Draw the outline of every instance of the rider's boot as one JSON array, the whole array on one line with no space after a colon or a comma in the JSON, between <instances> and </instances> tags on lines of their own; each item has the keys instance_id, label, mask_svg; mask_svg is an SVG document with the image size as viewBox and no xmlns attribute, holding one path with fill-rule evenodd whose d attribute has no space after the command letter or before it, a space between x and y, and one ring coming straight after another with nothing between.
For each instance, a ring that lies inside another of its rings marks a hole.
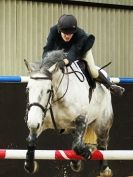
<instances>
[{"instance_id":1,"label":"rider's boot","mask_svg":"<svg viewBox=\"0 0 133 177\"><path fill-rule=\"evenodd\" d=\"M96 79L97 81L101 83L105 86L107 87L105 88L107 88L115 95L119 96L123 95L123 94L125 90L124 88L117 85L109 81L99 69L99 75Z\"/></svg>"}]
</instances>

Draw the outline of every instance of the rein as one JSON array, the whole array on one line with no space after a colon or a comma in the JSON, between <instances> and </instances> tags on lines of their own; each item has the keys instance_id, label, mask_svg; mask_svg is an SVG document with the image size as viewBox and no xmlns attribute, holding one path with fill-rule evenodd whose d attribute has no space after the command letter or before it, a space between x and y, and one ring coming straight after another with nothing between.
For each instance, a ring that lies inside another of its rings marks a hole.
<instances>
[{"instance_id":1,"label":"rein","mask_svg":"<svg viewBox=\"0 0 133 177\"><path fill-rule=\"evenodd\" d=\"M70 72L68 72L68 68L66 67L67 72L63 72L63 75L60 82L56 91L57 92L63 79L64 75L64 74L68 75L67 80L67 87L64 93L61 97L54 101L55 102L56 102L62 99L66 94L68 90L69 84L69 74L75 74L77 78L78 78L80 82L84 82L84 78L85 79L83 73L79 71L75 71L72 67L71 65L70 67L72 71ZM82 81L80 78L77 73L81 74L81 76L83 77ZM76 65L76 64L75 63L75 65Z\"/></svg>"},{"instance_id":2,"label":"rein","mask_svg":"<svg viewBox=\"0 0 133 177\"><path fill-rule=\"evenodd\" d=\"M70 67L72 70L73 71L67 74L69 74L74 73L79 80L80 82L84 82L84 78L85 80L83 73L79 72L80 71L75 71L72 67L71 65ZM81 80L77 73L81 74L81 75L83 78L83 80Z\"/></svg>"},{"instance_id":3,"label":"rein","mask_svg":"<svg viewBox=\"0 0 133 177\"><path fill-rule=\"evenodd\" d=\"M63 74L73 74L74 73L79 80L80 82L84 82L85 77L84 77L83 73L79 71L75 71L71 65L70 66L70 67L72 71L73 72L68 72ZM82 77L84 79L81 80L77 73L79 73ZM74 62L75 66L77 65L75 64Z\"/></svg>"},{"instance_id":4,"label":"rein","mask_svg":"<svg viewBox=\"0 0 133 177\"><path fill-rule=\"evenodd\" d=\"M63 95L56 100L52 102L54 103L62 99L66 94L68 90L69 84L69 75L67 78L67 86L65 91ZM57 89L56 92L56 94L58 90L62 81L64 77L64 74L67 74L69 72L65 73L63 71L63 75L61 79ZM69 70L67 69L66 67L67 71Z\"/></svg>"}]
</instances>

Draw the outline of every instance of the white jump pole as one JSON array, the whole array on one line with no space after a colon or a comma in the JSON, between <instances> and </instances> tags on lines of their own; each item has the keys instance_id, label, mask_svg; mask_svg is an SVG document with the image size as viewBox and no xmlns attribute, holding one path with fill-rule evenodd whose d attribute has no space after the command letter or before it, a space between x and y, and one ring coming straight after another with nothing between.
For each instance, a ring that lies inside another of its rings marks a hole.
<instances>
[{"instance_id":1,"label":"white jump pole","mask_svg":"<svg viewBox=\"0 0 133 177\"><path fill-rule=\"evenodd\" d=\"M83 160L83 157L82 157L78 155L72 150L35 150L35 159L42 160ZM133 160L133 150L108 150L102 151L100 150L96 150L92 152L90 160ZM23 150L7 149L1 149L0 152L0 159L24 159L26 158L26 154L27 150Z\"/></svg>"}]
</instances>

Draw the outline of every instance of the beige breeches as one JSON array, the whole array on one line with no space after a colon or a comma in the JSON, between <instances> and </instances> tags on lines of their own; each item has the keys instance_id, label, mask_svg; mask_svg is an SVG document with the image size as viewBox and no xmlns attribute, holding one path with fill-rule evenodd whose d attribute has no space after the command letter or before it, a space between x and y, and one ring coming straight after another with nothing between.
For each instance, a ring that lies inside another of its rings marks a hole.
<instances>
[{"instance_id":1,"label":"beige breeches","mask_svg":"<svg viewBox=\"0 0 133 177\"><path fill-rule=\"evenodd\" d=\"M88 51L87 51L85 56L84 59L87 63L90 70L91 74L93 78L97 78L99 75L98 68L96 67L92 53L92 51L90 50Z\"/></svg>"}]
</instances>

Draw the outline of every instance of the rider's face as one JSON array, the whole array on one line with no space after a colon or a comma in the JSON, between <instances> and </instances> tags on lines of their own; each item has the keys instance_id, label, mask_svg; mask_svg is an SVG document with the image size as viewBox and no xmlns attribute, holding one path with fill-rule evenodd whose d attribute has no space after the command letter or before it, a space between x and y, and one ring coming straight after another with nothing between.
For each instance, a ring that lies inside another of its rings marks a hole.
<instances>
[{"instance_id":1,"label":"rider's face","mask_svg":"<svg viewBox=\"0 0 133 177\"><path fill-rule=\"evenodd\" d=\"M73 34L66 34L62 32L61 31L61 36L65 42L69 42L73 36Z\"/></svg>"}]
</instances>

